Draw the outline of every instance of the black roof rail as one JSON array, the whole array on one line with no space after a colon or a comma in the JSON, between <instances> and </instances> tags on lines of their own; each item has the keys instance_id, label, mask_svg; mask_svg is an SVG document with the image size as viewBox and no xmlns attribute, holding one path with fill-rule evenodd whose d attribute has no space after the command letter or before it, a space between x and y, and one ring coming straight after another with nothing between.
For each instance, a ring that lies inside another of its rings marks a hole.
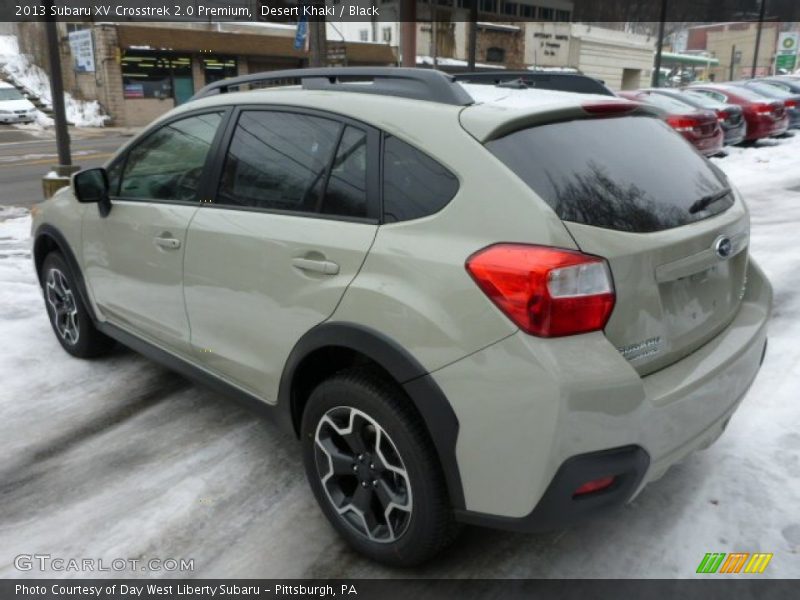
<instances>
[{"instance_id":1,"label":"black roof rail","mask_svg":"<svg viewBox=\"0 0 800 600\"><path fill-rule=\"evenodd\" d=\"M393 67L337 67L283 70L256 73L221 80L205 86L193 96L192 100L227 92L232 88L237 88L247 84L302 85L303 89L340 91L384 95L431 101L440 103L465 106L474 103L473 99L450 75L437 70ZM369 85L353 82L364 82L371 81Z\"/></svg>"}]
</instances>

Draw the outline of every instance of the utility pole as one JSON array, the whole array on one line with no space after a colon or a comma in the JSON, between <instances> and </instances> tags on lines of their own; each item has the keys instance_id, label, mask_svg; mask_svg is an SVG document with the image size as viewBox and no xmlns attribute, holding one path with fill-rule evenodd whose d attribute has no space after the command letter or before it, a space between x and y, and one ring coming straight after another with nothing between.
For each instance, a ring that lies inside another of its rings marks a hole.
<instances>
[{"instance_id":1,"label":"utility pole","mask_svg":"<svg viewBox=\"0 0 800 600\"><path fill-rule=\"evenodd\" d=\"M470 15L468 27L468 71L475 71L477 38L478 0L471 0L470 7Z\"/></svg>"},{"instance_id":2,"label":"utility pole","mask_svg":"<svg viewBox=\"0 0 800 600\"><path fill-rule=\"evenodd\" d=\"M733 44L731 50L731 55L729 71L729 81L732 81L734 78L734 70L736 55L736 46L737 45Z\"/></svg>"},{"instance_id":3,"label":"utility pole","mask_svg":"<svg viewBox=\"0 0 800 600\"><path fill-rule=\"evenodd\" d=\"M660 74L662 59L662 51L664 36L664 32L667 10L667 0L662 0L659 26L658 33L654 70L652 78L652 87L660 87Z\"/></svg>"},{"instance_id":4,"label":"utility pole","mask_svg":"<svg viewBox=\"0 0 800 600\"><path fill-rule=\"evenodd\" d=\"M759 20L758 21L755 45L753 63L751 73L751 78L756 78L757 65L759 53L759 49L761 40L763 23L765 18L766 0L760 0Z\"/></svg>"},{"instance_id":5,"label":"utility pole","mask_svg":"<svg viewBox=\"0 0 800 600\"><path fill-rule=\"evenodd\" d=\"M400 26L401 48L401 67L416 68L416 0L400 0Z\"/></svg>"},{"instance_id":6,"label":"utility pole","mask_svg":"<svg viewBox=\"0 0 800 600\"><path fill-rule=\"evenodd\" d=\"M308 24L309 28L308 32L309 38L309 67L316 68L326 66L327 60L327 47L325 21L324 17L314 17Z\"/></svg>"},{"instance_id":7,"label":"utility pole","mask_svg":"<svg viewBox=\"0 0 800 600\"><path fill-rule=\"evenodd\" d=\"M58 175L66 178L78 169L71 165L70 142L65 111L63 81L59 51L57 26L55 18L48 18L45 22L46 36L50 74L50 87L55 126L57 151L59 163L56 168ZM46 14L50 15L53 0L45 0L43 4L46 10Z\"/></svg>"}]
</instances>

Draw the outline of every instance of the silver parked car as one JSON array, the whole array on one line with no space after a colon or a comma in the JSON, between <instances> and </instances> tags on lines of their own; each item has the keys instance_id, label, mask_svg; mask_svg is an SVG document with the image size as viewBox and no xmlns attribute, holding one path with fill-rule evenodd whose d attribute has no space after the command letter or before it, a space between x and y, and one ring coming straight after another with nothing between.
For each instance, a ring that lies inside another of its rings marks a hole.
<instances>
[{"instance_id":1,"label":"silver parked car","mask_svg":"<svg viewBox=\"0 0 800 600\"><path fill-rule=\"evenodd\" d=\"M309 483L326 517L354 549L396 566L420 563L447 547L461 522L524 531L556 528L628 502L677 461L719 437L759 370L765 351L772 287L749 254L749 215L743 200L724 175L644 105L608 96L475 86L495 96L482 100L442 73L424 70L352 68L254 74L213 84L135 137L103 167L75 174L72 185L37 207L33 221L34 260L54 333L65 350L78 358L102 355L116 340L206 384L270 413L300 440ZM242 87L289 81L298 85L247 91Z\"/></svg>"}]
</instances>

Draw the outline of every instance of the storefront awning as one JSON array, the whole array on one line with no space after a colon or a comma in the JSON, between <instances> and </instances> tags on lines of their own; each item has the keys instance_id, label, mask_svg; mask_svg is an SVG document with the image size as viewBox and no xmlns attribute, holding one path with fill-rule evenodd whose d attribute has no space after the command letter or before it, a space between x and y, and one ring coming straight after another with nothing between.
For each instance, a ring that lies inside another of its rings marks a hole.
<instances>
[{"instance_id":1,"label":"storefront awning","mask_svg":"<svg viewBox=\"0 0 800 600\"><path fill-rule=\"evenodd\" d=\"M251 33L202 30L182 27L180 28L117 24L119 46L124 49L128 48L162 50L189 53L206 53L263 57L274 57L302 59L308 56L307 52L294 49L294 36L284 36L265 33ZM385 65L395 63L396 57L391 46L386 44L345 42L347 62Z\"/></svg>"},{"instance_id":2,"label":"storefront awning","mask_svg":"<svg viewBox=\"0 0 800 600\"><path fill-rule=\"evenodd\" d=\"M709 66L719 66L719 61L717 58L698 55L690 55L674 53L662 52L662 65L686 65Z\"/></svg>"}]
</instances>

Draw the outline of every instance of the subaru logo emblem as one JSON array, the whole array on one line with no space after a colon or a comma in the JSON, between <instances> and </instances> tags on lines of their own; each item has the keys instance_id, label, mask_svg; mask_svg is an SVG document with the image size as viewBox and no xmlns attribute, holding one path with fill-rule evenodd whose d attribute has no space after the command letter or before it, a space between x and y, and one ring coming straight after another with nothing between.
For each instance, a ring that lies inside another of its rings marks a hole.
<instances>
[{"instance_id":1,"label":"subaru logo emblem","mask_svg":"<svg viewBox=\"0 0 800 600\"><path fill-rule=\"evenodd\" d=\"M724 236L720 236L714 241L713 248L717 256L721 259L726 259L730 257L733 250L733 246L731 241L729 237Z\"/></svg>"}]
</instances>

